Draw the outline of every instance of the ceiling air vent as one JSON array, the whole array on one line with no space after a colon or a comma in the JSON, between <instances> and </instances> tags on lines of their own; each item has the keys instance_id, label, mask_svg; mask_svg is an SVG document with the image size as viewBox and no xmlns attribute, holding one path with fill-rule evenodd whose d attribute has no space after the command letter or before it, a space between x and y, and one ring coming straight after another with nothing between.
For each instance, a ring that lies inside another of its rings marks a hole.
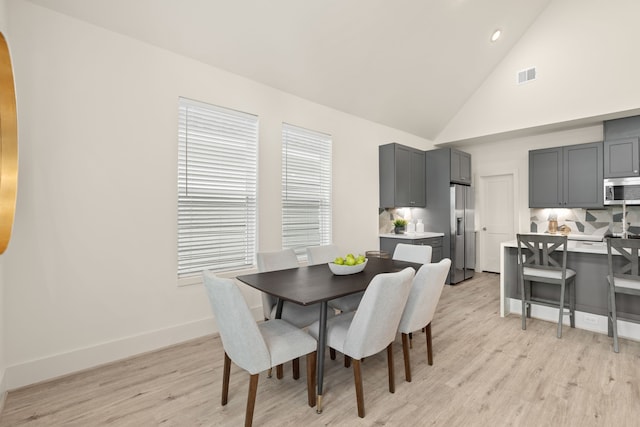
<instances>
[{"instance_id":1,"label":"ceiling air vent","mask_svg":"<svg viewBox=\"0 0 640 427\"><path fill-rule=\"evenodd\" d=\"M536 67L532 67L527 69L519 71L517 74L517 82L518 84L522 84L536 79Z\"/></svg>"}]
</instances>

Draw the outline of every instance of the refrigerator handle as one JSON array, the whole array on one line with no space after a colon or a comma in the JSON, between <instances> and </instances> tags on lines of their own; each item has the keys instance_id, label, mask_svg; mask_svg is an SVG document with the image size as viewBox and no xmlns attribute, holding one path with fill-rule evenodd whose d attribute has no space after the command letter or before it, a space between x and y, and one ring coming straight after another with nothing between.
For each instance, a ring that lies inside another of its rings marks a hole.
<instances>
[{"instance_id":1,"label":"refrigerator handle","mask_svg":"<svg viewBox=\"0 0 640 427\"><path fill-rule=\"evenodd\" d=\"M456 235L460 236L463 234L462 225L463 218L461 217L457 217L456 220Z\"/></svg>"}]
</instances>

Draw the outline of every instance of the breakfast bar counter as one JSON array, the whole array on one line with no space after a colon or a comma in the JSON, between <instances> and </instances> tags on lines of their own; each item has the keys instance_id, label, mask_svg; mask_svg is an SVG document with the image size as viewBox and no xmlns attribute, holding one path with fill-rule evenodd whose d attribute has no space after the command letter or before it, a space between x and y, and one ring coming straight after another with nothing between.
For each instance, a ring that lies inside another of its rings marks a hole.
<instances>
[{"instance_id":1,"label":"breakfast bar counter","mask_svg":"<svg viewBox=\"0 0 640 427\"><path fill-rule=\"evenodd\" d=\"M608 270L607 247L606 242L580 241L569 240L567 247L567 267L576 271L576 327L607 333L607 280ZM501 243L500 312L502 318L511 312L521 314L521 297L518 284L517 249L517 241ZM618 313L622 316L640 320L640 298L618 296L617 303ZM533 305L532 316L542 318L546 320L557 321L557 309ZM539 283L535 286L541 293L537 296L558 299L558 286ZM629 322L625 322L629 327L629 335L639 334L636 338L640 340L640 329ZM614 255L614 267L622 265L622 257Z\"/></svg>"}]
</instances>

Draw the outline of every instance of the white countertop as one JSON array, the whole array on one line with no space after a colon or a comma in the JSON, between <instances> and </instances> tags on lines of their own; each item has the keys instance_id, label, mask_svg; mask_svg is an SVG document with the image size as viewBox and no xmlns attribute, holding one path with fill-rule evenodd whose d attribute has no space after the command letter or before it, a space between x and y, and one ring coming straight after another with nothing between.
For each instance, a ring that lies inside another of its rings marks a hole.
<instances>
[{"instance_id":1,"label":"white countertop","mask_svg":"<svg viewBox=\"0 0 640 427\"><path fill-rule=\"evenodd\" d=\"M597 242L576 240L568 240L567 249L568 252L574 252L589 253L600 254L607 255L607 247L606 242L601 241ZM508 247L517 248L517 240L502 243L502 247Z\"/></svg>"},{"instance_id":2,"label":"white countertop","mask_svg":"<svg viewBox=\"0 0 640 427\"><path fill-rule=\"evenodd\" d=\"M397 234L393 233L379 234L379 237L389 238L404 239L420 239L438 237L444 237L444 233L428 232L423 232L419 233L411 233Z\"/></svg>"}]
</instances>

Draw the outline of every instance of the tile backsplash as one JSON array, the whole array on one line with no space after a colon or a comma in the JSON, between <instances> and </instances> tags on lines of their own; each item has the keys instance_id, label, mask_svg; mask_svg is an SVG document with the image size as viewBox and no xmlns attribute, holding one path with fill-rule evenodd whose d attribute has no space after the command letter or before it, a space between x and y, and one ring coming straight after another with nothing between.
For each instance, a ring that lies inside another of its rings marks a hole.
<instances>
[{"instance_id":1,"label":"tile backsplash","mask_svg":"<svg viewBox=\"0 0 640 427\"><path fill-rule=\"evenodd\" d=\"M545 232L548 228L548 222L550 215L556 215L559 227L565 225L571 229L571 233L576 233L592 235L603 235L609 233L622 233L622 206L615 205L602 209L582 209L578 208L568 209L530 209L530 232ZM381 234L394 232L393 221L398 218L412 219L423 218L424 209L414 208L403 208L391 209L379 209L379 230ZM627 206L627 221L629 225L628 232L635 234L640 234L640 206ZM429 227L427 223L426 227L430 231Z\"/></svg>"},{"instance_id":2,"label":"tile backsplash","mask_svg":"<svg viewBox=\"0 0 640 427\"><path fill-rule=\"evenodd\" d=\"M603 235L607 233L622 233L622 206L612 206L604 209L530 209L531 218L530 229L531 232L545 232L548 228L548 222L550 215L557 215L558 227L565 225L571 229L571 233L578 233L592 235ZM640 206L627 206L627 221L629 224L628 232L635 234L640 234Z\"/></svg>"}]
</instances>

